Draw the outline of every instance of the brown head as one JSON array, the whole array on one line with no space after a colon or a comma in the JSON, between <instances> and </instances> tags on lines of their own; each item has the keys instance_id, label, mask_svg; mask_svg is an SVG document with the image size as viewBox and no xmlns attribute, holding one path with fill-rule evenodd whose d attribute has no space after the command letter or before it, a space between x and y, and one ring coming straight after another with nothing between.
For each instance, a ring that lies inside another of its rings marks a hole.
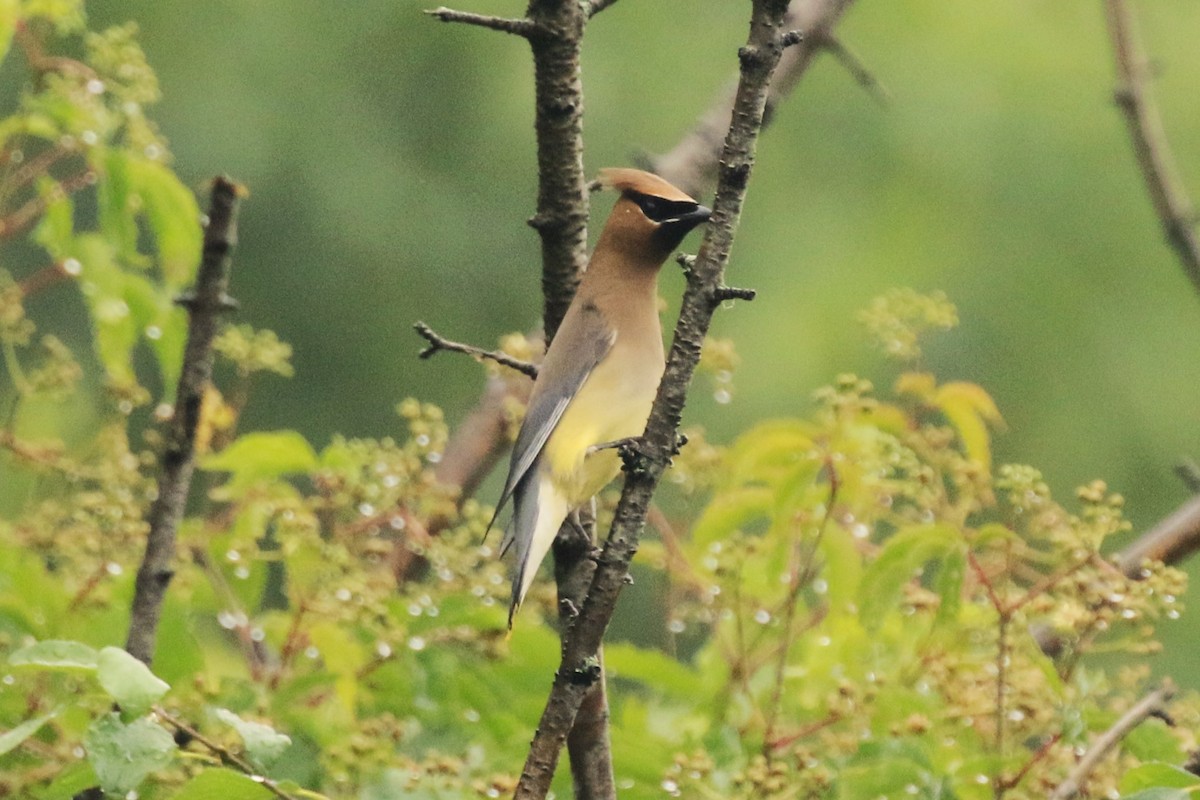
<instances>
[{"instance_id":1,"label":"brown head","mask_svg":"<svg viewBox=\"0 0 1200 800\"><path fill-rule=\"evenodd\" d=\"M631 168L609 168L600 171L599 182L603 187L619 191L620 195L609 217L596 248L596 255L614 256L629 264L658 269L687 233L710 217L711 211L657 175Z\"/></svg>"}]
</instances>

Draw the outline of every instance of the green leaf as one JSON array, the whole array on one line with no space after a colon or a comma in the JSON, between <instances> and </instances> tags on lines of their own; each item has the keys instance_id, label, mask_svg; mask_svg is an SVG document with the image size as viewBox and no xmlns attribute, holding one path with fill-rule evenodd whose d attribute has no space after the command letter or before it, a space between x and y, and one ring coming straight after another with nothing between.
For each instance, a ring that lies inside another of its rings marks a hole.
<instances>
[{"instance_id":1,"label":"green leaf","mask_svg":"<svg viewBox=\"0 0 1200 800\"><path fill-rule=\"evenodd\" d=\"M1163 762L1150 762L1131 769L1123 775L1119 783L1119 789L1123 795L1147 790L1163 788L1189 790L1182 793L1181 797L1187 797L1190 791L1200 789L1200 777L1174 765Z\"/></svg>"},{"instance_id":2,"label":"green leaf","mask_svg":"<svg viewBox=\"0 0 1200 800\"><path fill-rule=\"evenodd\" d=\"M774 491L764 487L746 487L722 492L716 495L693 526L692 537L694 545L704 548L716 541L722 541L735 531L756 519L766 517L774 502Z\"/></svg>"},{"instance_id":3,"label":"green leaf","mask_svg":"<svg viewBox=\"0 0 1200 800\"><path fill-rule=\"evenodd\" d=\"M298 432L285 430L274 432L256 432L241 436L221 452L206 457L201 464L205 470L232 472L230 483L232 488L245 488L261 480L275 478L287 474L304 473L317 467L317 456L310 444Z\"/></svg>"},{"instance_id":4,"label":"green leaf","mask_svg":"<svg viewBox=\"0 0 1200 800\"><path fill-rule=\"evenodd\" d=\"M881 797L892 796L906 796L906 786L920 786L927 782L927 774L913 761L904 757L883 756L875 759L867 760L860 764L848 767L839 776L837 797L841 800L876 800Z\"/></svg>"},{"instance_id":5,"label":"green leaf","mask_svg":"<svg viewBox=\"0 0 1200 800\"><path fill-rule=\"evenodd\" d=\"M291 739L287 735L279 733L271 726L261 723L244 720L233 712L223 708L214 708L210 710L214 717L234 728L242 739L247 758L258 768L265 770L291 745Z\"/></svg>"},{"instance_id":6,"label":"green leaf","mask_svg":"<svg viewBox=\"0 0 1200 800\"><path fill-rule=\"evenodd\" d=\"M606 646L604 654L605 666L613 678L636 680L676 697L684 697L696 701L701 690L701 679L695 670L659 651L645 649L629 643L622 642Z\"/></svg>"},{"instance_id":7,"label":"green leaf","mask_svg":"<svg viewBox=\"0 0 1200 800\"><path fill-rule=\"evenodd\" d=\"M166 767L172 762L176 748L173 736L161 726L145 717L126 725L115 712L99 718L89 727L83 741L101 787L107 792L123 795L136 788L149 773Z\"/></svg>"},{"instance_id":8,"label":"green leaf","mask_svg":"<svg viewBox=\"0 0 1200 800\"><path fill-rule=\"evenodd\" d=\"M100 651L97 661L97 677L101 686L120 706L126 717L141 716L170 689L169 685L154 675L148 666L122 649L114 647L105 647Z\"/></svg>"},{"instance_id":9,"label":"green leaf","mask_svg":"<svg viewBox=\"0 0 1200 800\"><path fill-rule=\"evenodd\" d=\"M942 558L964 547L962 537L954 527L944 524L928 524L902 529L887 540L878 556L868 566L864 574L859 593L859 605L861 616L868 628L877 629L886 613L897 605L904 585L910 581L924 564L932 560Z\"/></svg>"},{"instance_id":10,"label":"green leaf","mask_svg":"<svg viewBox=\"0 0 1200 800\"><path fill-rule=\"evenodd\" d=\"M57 192L57 183L51 179L45 178L38 182L39 197L45 205L43 215L33 234L35 241L56 259L63 259L71 255L74 232L74 205L69 193Z\"/></svg>"},{"instance_id":11,"label":"green leaf","mask_svg":"<svg viewBox=\"0 0 1200 800\"><path fill-rule=\"evenodd\" d=\"M1169 727L1160 719L1150 718L1135 728L1122 742L1122 747L1141 761L1148 762L1182 763L1187 755L1179 741L1172 733Z\"/></svg>"},{"instance_id":12,"label":"green leaf","mask_svg":"<svg viewBox=\"0 0 1200 800\"><path fill-rule=\"evenodd\" d=\"M57 709L44 715L28 720L5 732L0 735L0 755L10 752L35 733L47 722L58 714Z\"/></svg>"},{"instance_id":13,"label":"green leaf","mask_svg":"<svg viewBox=\"0 0 1200 800\"><path fill-rule=\"evenodd\" d=\"M827 585L827 596L831 609L840 611L847 608L848 604L855 600L860 589L863 572L863 557L851 532L836 524L827 525L819 543L819 552L823 561L822 575Z\"/></svg>"},{"instance_id":14,"label":"green leaf","mask_svg":"<svg viewBox=\"0 0 1200 800\"><path fill-rule=\"evenodd\" d=\"M244 775L225 769L210 769L203 772L184 785L180 791L173 795L171 800L264 800L273 794L261 784Z\"/></svg>"},{"instance_id":15,"label":"green leaf","mask_svg":"<svg viewBox=\"0 0 1200 800\"><path fill-rule=\"evenodd\" d=\"M95 670L97 666L97 652L92 648L77 641L46 640L20 649L10 654L8 661L10 666L19 667L23 666L54 670L85 671Z\"/></svg>"},{"instance_id":16,"label":"green leaf","mask_svg":"<svg viewBox=\"0 0 1200 800\"><path fill-rule=\"evenodd\" d=\"M1140 791L1128 795L1122 794L1121 800L1194 800L1195 794L1189 790L1177 788L1169 788L1157 787Z\"/></svg>"},{"instance_id":17,"label":"green leaf","mask_svg":"<svg viewBox=\"0 0 1200 800\"><path fill-rule=\"evenodd\" d=\"M117 254L123 262L130 265L143 266L146 260L138 253L137 246L138 239L137 210L139 204L131 192L130 158L127 152L119 149L97 150L93 155L102 178L98 183L96 194L100 226L110 242L115 245Z\"/></svg>"},{"instance_id":18,"label":"green leaf","mask_svg":"<svg viewBox=\"0 0 1200 800\"><path fill-rule=\"evenodd\" d=\"M957 619L961 606L963 584L965 576L967 561L965 548L956 548L947 553L942 561L934 586L935 591L939 594L941 600L935 621L937 625L953 624Z\"/></svg>"},{"instance_id":19,"label":"green leaf","mask_svg":"<svg viewBox=\"0 0 1200 800\"><path fill-rule=\"evenodd\" d=\"M141 198L146 220L156 242L163 282L172 289L181 289L193 280L199 262L203 235L200 223L200 210L193 194L170 169L160 162L143 159L130 159L128 166L132 188Z\"/></svg>"},{"instance_id":20,"label":"green leaf","mask_svg":"<svg viewBox=\"0 0 1200 800\"><path fill-rule=\"evenodd\" d=\"M17 21L19 0L0 0L0 63L2 63L8 52L15 30Z\"/></svg>"},{"instance_id":21,"label":"green leaf","mask_svg":"<svg viewBox=\"0 0 1200 800\"><path fill-rule=\"evenodd\" d=\"M85 234L75 237L69 254L80 262L82 271L80 277L81 289L89 310L95 334L95 348L110 380L119 387L131 387L137 384L132 363L132 352L138 341L139 331L126 297L127 281L127 276L116 264L112 248L108 241L98 234Z\"/></svg>"}]
</instances>

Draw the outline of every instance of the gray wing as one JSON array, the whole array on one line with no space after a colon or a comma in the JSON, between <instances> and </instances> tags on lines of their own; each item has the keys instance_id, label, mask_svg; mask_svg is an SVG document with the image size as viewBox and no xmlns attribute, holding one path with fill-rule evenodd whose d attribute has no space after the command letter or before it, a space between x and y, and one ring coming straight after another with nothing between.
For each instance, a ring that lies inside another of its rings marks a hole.
<instances>
[{"instance_id":1,"label":"gray wing","mask_svg":"<svg viewBox=\"0 0 1200 800\"><path fill-rule=\"evenodd\" d=\"M595 367L612 348L616 335L594 304L585 303L579 307L570 309L547 353L532 391L526 415L513 449L508 476L489 527L489 531L520 482L528 473L566 409ZM509 543L507 538L503 550Z\"/></svg>"}]
</instances>

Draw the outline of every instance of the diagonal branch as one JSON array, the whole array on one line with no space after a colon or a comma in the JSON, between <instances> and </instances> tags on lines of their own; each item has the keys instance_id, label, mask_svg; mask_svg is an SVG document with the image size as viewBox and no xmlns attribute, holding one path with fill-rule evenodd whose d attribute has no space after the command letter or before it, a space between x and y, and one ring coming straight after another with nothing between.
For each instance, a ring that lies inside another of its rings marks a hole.
<instances>
[{"instance_id":1,"label":"diagonal branch","mask_svg":"<svg viewBox=\"0 0 1200 800\"><path fill-rule=\"evenodd\" d=\"M1168 678L1156 689L1147 694L1123 715L1089 747L1067 777L1050 796L1050 800L1069 800L1079 795L1082 786L1104 757L1139 725L1149 717L1163 712L1166 704L1177 692L1174 685Z\"/></svg>"},{"instance_id":2,"label":"diagonal branch","mask_svg":"<svg viewBox=\"0 0 1200 800\"><path fill-rule=\"evenodd\" d=\"M236 214L241 188L227 177L218 177L213 182L202 256L194 291L183 303L189 311L189 325L182 369L176 394L175 411L169 426L162 455L157 494L148 514L149 529L144 557L137 573L126 651L147 664L153 660L157 628L166 589L174 574L173 564L177 529L185 509L195 465L194 444L204 391L211 378L213 359L212 347L221 314L232 306L227 295L232 251L236 242Z\"/></svg>"},{"instance_id":3,"label":"diagonal branch","mask_svg":"<svg viewBox=\"0 0 1200 800\"><path fill-rule=\"evenodd\" d=\"M690 275L666 368L640 447L627 462L625 484L609 537L599 558L587 597L564 642L563 657L515 794L516 800L540 800L546 796L564 743L585 698L594 687L599 674L599 648L636 549L653 493L676 445L677 432L686 396L714 310L712 299L722 281L752 168L755 148L767 105L769 82L786 44L795 39L783 30L787 0L754 0L748 43L740 50L741 76L730 127L723 151L714 211L698 257Z\"/></svg>"},{"instance_id":4,"label":"diagonal branch","mask_svg":"<svg viewBox=\"0 0 1200 800\"><path fill-rule=\"evenodd\" d=\"M508 355L500 351L490 351L477 347L449 340L439 335L423 322L417 321L413 326L417 333L430 343L419 355L420 359L428 359L440 351L455 352L470 355L475 358L490 360L519 372L531 378L537 378L538 367L534 364Z\"/></svg>"},{"instance_id":5,"label":"diagonal branch","mask_svg":"<svg viewBox=\"0 0 1200 800\"><path fill-rule=\"evenodd\" d=\"M1153 207L1160 220L1169 243L1175 251L1185 273L1195 289L1200 293L1200 245L1195 228L1195 213L1178 174L1157 108L1149 91L1147 58L1136 28L1136 19L1126 0L1106 0L1107 19L1115 60L1118 82L1114 97L1125 118L1136 159L1144 178Z\"/></svg>"}]
</instances>

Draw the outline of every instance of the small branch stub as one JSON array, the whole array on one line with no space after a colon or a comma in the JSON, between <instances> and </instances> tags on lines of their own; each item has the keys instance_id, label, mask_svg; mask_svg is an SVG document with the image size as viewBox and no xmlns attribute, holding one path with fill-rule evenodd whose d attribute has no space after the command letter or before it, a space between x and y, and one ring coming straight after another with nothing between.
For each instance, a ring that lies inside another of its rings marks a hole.
<instances>
[{"instance_id":1,"label":"small branch stub","mask_svg":"<svg viewBox=\"0 0 1200 800\"><path fill-rule=\"evenodd\" d=\"M756 290L747 288L743 288L724 286L720 286L715 289L713 293L712 300L714 307L719 305L728 300L736 300L751 301L756 298Z\"/></svg>"},{"instance_id":2,"label":"small branch stub","mask_svg":"<svg viewBox=\"0 0 1200 800\"><path fill-rule=\"evenodd\" d=\"M426 10L425 13L443 22L465 24L518 36L528 39L536 33L536 25L527 19L506 18L460 11L443 7Z\"/></svg>"}]
</instances>

